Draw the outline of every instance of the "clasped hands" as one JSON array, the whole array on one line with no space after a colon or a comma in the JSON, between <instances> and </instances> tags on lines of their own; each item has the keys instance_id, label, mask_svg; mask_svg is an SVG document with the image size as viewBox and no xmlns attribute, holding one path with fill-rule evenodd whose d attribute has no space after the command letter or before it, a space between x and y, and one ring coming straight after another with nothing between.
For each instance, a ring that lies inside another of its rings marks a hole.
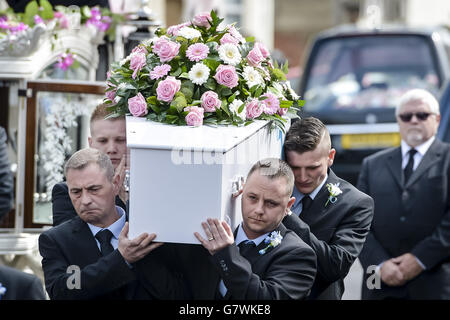
<instances>
[{"instance_id":1,"label":"clasped hands","mask_svg":"<svg viewBox=\"0 0 450 320\"><path fill-rule=\"evenodd\" d=\"M406 253L402 255L388 260L383 263L380 270L381 280L385 283L390 286L402 286L403 284L419 275L423 270L423 269L418 262L415 256L410 253Z\"/></svg>"}]
</instances>

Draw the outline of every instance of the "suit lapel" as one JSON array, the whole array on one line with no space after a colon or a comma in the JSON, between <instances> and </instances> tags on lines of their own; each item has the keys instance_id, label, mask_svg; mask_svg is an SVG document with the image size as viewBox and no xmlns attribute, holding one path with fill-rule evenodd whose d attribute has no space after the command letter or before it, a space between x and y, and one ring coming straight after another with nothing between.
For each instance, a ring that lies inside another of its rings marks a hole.
<instances>
[{"instance_id":1,"label":"suit lapel","mask_svg":"<svg viewBox=\"0 0 450 320\"><path fill-rule=\"evenodd\" d=\"M335 184L340 182L338 178L330 168L329 170L328 177L325 183L322 187L319 192L314 199L312 204L308 210L304 213L300 213L300 217L302 220L310 225L314 223L314 221L320 218L322 214L326 212L329 208L331 203L326 206L325 205L327 202L329 195L328 189L326 185L329 183Z\"/></svg>"},{"instance_id":2,"label":"suit lapel","mask_svg":"<svg viewBox=\"0 0 450 320\"><path fill-rule=\"evenodd\" d=\"M92 233L87 224L78 217L77 217L72 220L74 225L72 231L73 244L77 244L79 252L83 260L87 264L96 263L101 256L101 253L98 247L94 237Z\"/></svg>"},{"instance_id":3,"label":"suit lapel","mask_svg":"<svg viewBox=\"0 0 450 320\"><path fill-rule=\"evenodd\" d=\"M400 189L403 189L403 182L404 178L401 167L402 160L401 149L400 147L394 149L388 157L387 166L393 177Z\"/></svg>"},{"instance_id":4,"label":"suit lapel","mask_svg":"<svg viewBox=\"0 0 450 320\"><path fill-rule=\"evenodd\" d=\"M413 172L405 187L407 187L415 183L419 179L421 175L427 172L428 168L434 164L440 161L442 155L440 146L441 146L440 142L436 138L428 150L423 157L422 161L419 164L417 168Z\"/></svg>"}]
</instances>

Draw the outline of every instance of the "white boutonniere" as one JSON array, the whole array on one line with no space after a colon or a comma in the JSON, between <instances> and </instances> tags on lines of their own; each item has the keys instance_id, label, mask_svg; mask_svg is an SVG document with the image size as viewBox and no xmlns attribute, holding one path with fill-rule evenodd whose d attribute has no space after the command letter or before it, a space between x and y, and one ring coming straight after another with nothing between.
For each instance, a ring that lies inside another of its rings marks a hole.
<instances>
[{"instance_id":1,"label":"white boutonniere","mask_svg":"<svg viewBox=\"0 0 450 320\"><path fill-rule=\"evenodd\" d=\"M268 244L265 248L260 250L259 253L261 255L265 254L270 248L273 248L279 245L281 242L283 238L280 233L280 231L273 231L270 235L265 238L264 242L267 244Z\"/></svg>"},{"instance_id":2,"label":"white boutonniere","mask_svg":"<svg viewBox=\"0 0 450 320\"><path fill-rule=\"evenodd\" d=\"M6 292L7 291L6 287L3 286L1 282L0 285L0 299L1 301L2 297Z\"/></svg>"},{"instance_id":3,"label":"white boutonniere","mask_svg":"<svg viewBox=\"0 0 450 320\"><path fill-rule=\"evenodd\" d=\"M343 191L339 188L339 184L341 183L331 184L333 183L329 183L325 186L327 187L329 192L329 196L327 201L325 205L325 207L327 206L329 202L334 203L337 201L337 196L341 194L342 192Z\"/></svg>"}]
</instances>

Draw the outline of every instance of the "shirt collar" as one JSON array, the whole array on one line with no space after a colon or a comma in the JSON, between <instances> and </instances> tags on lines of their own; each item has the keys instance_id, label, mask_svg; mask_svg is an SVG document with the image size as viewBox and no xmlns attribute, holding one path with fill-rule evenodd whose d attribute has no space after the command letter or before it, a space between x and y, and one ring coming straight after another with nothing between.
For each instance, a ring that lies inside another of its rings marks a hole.
<instances>
[{"instance_id":1,"label":"shirt collar","mask_svg":"<svg viewBox=\"0 0 450 320\"><path fill-rule=\"evenodd\" d=\"M431 145L434 141L435 140L435 136L432 136L432 137L423 143L413 148L422 156L424 156L426 152L427 152ZM401 140L401 146L402 158L404 158L408 153L411 148L412 150L412 147L407 144L404 140Z\"/></svg>"},{"instance_id":2,"label":"shirt collar","mask_svg":"<svg viewBox=\"0 0 450 320\"><path fill-rule=\"evenodd\" d=\"M258 237L254 239L248 239L247 235L246 235L244 230L242 227L242 223L241 223L238 228L235 241L236 245L238 245L242 242L247 241L245 240L250 240L254 242L257 247L267 236L268 236L270 232L269 232Z\"/></svg>"},{"instance_id":3,"label":"shirt collar","mask_svg":"<svg viewBox=\"0 0 450 320\"><path fill-rule=\"evenodd\" d=\"M125 211L119 206L115 206L117 212L119 215L121 217L112 224L106 228L101 228L93 225L89 223L87 223L91 231L94 236L100 231L104 229L106 229L110 230L113 235L114 238L118 239L121 231L125 225L126 219Z\"/></svg>"},{"instance_id":4,"label":"shirt collar","mask_svg":"<svg viewBox=\"0 0 450 320\"><path fill-rule=\"evenodd\" d=\"M327 173L325 177L323 180L320 185L313 190L309 195L313 201L327 180L328 179L328 175ZM294 205L295 206L300 202L301 202L305 194L301 193L294 185L293 194L292 196L296 198Z\"/></svg>"}]
</instances>

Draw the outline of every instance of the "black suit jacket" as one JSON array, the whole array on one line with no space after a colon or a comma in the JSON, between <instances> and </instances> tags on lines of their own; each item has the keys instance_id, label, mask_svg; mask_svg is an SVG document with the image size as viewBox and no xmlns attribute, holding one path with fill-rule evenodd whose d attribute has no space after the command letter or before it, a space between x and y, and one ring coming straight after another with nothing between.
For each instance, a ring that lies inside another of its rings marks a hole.
<instances>
[{"instance_id":1,"label":"black suit jacket","mask_svg":"<svg viewBox=\"0 0 450 320\"><path fill-rule=\"evenodd\" d=\"M358 188L372 196L375 202L375 211L373 223L365 245L360 257L361 262L364 268L373 265L377 265L386 260L407 253L413 253L428 269L402 287L390 287L383 284L380 290L375 289L369 290L365 284L366 278L370 274L365 274L363 285L363 299L381 299L387 297L403 297L408 296L413 299L450 299L450 145L436 139L432 144L417 168L412 174L407 184L403 183L403 171L401 167L402 159L400 147L382 151L364 159L358 183Z\"/></svg>"},{"instance_id":2,"label":"black suit jacket","mask_svg":"<svg viewBox=\"0 0 450 320\"><path fill-rule=\"evenodd\" d=\"M134 264L132 269L128 266L118 249L106 256L102 257L94 237L87 224L77 217L69 221L42 233L39 238L39 248L42 258L42 265L44 273L46 289L51 299L165 299L174 299L185 298L182 277L171 272L164 260L165 252L164 245L151 252L143 259ZM69 266L78 266L80 269L81 289L69 289L67 285L68 278L74 274L67 272Z\"/></svg>"},{"instance_id":3,"label":"black suit jacket","mask_svg":"<svg viewBox=\"0 0 450 320\"><path fill-rule=\"evenodd\" d=\"M6 291L4 295L0 297L0 300L45 300L46 298L43 288L42 282L34 275L30 274L5 266L0 266L0 280L1 286L5 287Z\"/></svg>"},{"instance_id":4,"label":"black suit jacket","mask_svg":"<svg viewBox=\"0 0 450 320\"><path fill-rule=\"evenodd\" d=\"M77 214L74 208L69 195L68 188L66 182L61 182L53 186L52 193L52 202L53 222L53 226L56 226L77 216ZM122 207L126 212L128 222L128 212L125 204L117 195L115 201L117 206Z\"/></svg>"},{"instance_id":5,"label":"black suit jacket","mask_svg":"<svg viewBox=\"0 0 450 320\"><path fill-rule=\"evenodd\" d=\"M316 258L313 250L296 235L281 224L278 229L283 237L281 244L269 250L261 256L258 251L268 246L263 242L252 250L246 258L241 255L235 243L211 256L203 247L197 246L186 247L191 251L184 251L186 260L190 256L190 262L184 260L192 296L195 299L220 299L221 297L218 291L219 283L222 278L227 289L226 299L245 300L304 299L308 294L313 283L316 272Z\"/></svg>"},{"instance_id":6,"label":"black suit jacket","mask_svg":"<svg viewBox=\"0 0 450 320\"><path fill-rule=\"evenodd\" d=\"M317 256L318 269L316 279L309 298L330 300L341 299L345 288L343 280L348 273L351 266L360 254L371 224L373 213L373 202L372 198L356 189L353 185L337 177L330 168L328 175L328 179L317 195L308 211L298 217L295 213L285 217L283 224L289 229L293 230L304 241L313 248ZM329 203L325 206L329 196L328 190L326 186L327 183L338 184L342 192L335 203Z\"/></svg>"},{"instance_id":7,"label":"black suit jacket","mask_svg":"<svg viewBox=\"0 0 450 320\"><path fill-rule=\"evenodd\" d=\"M10 163L8 159L6 139L6 133L4 128L0 127L0 219L10 211L12 207L13 193L13 178L12 174L10 170Z\"/></svg>"}]
</instances>

